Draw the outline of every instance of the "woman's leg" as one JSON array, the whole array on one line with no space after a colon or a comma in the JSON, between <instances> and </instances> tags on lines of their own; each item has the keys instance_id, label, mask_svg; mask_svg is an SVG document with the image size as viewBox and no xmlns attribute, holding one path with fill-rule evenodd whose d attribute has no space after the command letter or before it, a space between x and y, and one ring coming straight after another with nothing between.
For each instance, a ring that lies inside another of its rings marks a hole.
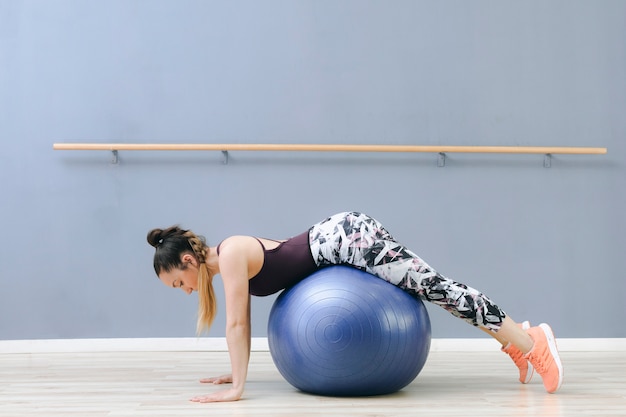
<instances>
[{"instance_id":1,"label":"woman's leg","mask_svg":"<svg viewBox=\"0 0 626 417\"><path fill-rule=\"evenodd\" d=\"M377 220L356 211L337 214L313 226L310 231L310 242L312 255L318 265L347 264L366 271L387 281L422 299L441 306L452 314L481 329L501 343L504 351L510 355L520 369L520 381L525 374L526 360L530 361L541 375L548 392L554 392L560 387L563 372L553 334L548 325L543 324L525 331L486 296L475 289L447 278L438 273L414 253L396 241Z\"/></svg>"},{"instance_id":2,"label":"woman's leg","mask_svg":"<svg viewBox=\"0 0 626 417\"><path fill-rule=\"evenodd\" d=\"M312 253L318 265L341 264L348 264L366 271L387 281L422 299L441 306L452 314L475 326L489 330L488 334L493 337L503 324L506 314L487 297L475 289L442 276L414 253L396 241L386 229L376 220L362 213L351 212L337 214L314 226L310 233Z\"/></svg>"},{"instance_id":3,"label":"woman's leg","mask_svg":"<svg viewBox=\"0 0 626 417\"><path fill-rule=\"evenodd\" d=\"M526 354L531 350L533 343L532 339L522 327L508 316L503 321L498 332L494 332L484 329L482 329L501 343L504 348L510 343L516 346L522 353Z\"/></svg>"}]
</instances>

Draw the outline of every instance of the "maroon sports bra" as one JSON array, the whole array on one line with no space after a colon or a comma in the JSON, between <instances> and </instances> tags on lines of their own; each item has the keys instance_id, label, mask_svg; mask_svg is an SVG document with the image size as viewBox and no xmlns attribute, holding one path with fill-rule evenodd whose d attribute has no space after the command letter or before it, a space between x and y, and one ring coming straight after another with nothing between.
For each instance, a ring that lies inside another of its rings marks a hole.
<instances>
[{"instance_id":1,"label":"maroon sports bra","mask_svg":"<svg viewBox=\"0 0 626 417\"><path fill-rule=\"evenodd\" d=\"M249 294L257 296L266 296L277 292L285 288L290 287L314 272L318 269L311 254L309 243L309 230L280 243L275 249L266 249L261 241L257 239L263 248L264 254L264 261L260 272L249 280ZM217 248L217 252L219 256L219 248L220 244Z\"/></svg>"}]
</instances>

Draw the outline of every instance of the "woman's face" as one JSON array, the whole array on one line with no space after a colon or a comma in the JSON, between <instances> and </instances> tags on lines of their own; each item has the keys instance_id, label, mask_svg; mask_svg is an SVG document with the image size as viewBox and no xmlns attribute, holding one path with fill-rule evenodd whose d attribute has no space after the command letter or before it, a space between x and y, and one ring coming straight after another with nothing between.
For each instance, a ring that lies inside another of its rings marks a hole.
<instances>
[{"instance_id":1,"label":"woman's face","mask_svg":"<svg viewBox=\"0 0 626 417\"><path fill-rule=\"evenodd\" d=\"M186 253L182 258L183 265L187 267L184 269L173 269L167 272L163 271L159 274L159 279L166 285L173 288L179 288L189 295L194 291L197 291L198 285L198 270L197 263L194 257Z\"/></svg>"}]
</instances>

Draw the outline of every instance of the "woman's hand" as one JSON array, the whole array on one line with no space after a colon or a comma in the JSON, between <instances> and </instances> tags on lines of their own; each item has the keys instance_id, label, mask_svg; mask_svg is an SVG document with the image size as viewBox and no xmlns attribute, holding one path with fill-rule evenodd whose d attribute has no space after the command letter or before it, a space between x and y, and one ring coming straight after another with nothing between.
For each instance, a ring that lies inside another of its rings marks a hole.
<instances>
[{"instance_id":1,"label":"woman's hand","mask_svg":"<svg viewBox=\"0 0 626 417\"><path fill-rule=\"evenodd\" d=\"M190 401L195 402L204 403L213 402L217 402L236 401L240 399L243 393L233 388L224 390L208 395L204 396L198 396L190 399Z\"/></svg>"},{"instance_id":2,"label":"woman's hand","mask_svg":"<svg viewBox=\"0 0 626 417\"><path fill-rule=\"evenodd\" d=\"M227 375L223 375L216 377L205 378L200 380L201 383L210 383L218 385L218 384L231 383L232 383L232 374L225 374Z\"/></svg>"}]
</instances>

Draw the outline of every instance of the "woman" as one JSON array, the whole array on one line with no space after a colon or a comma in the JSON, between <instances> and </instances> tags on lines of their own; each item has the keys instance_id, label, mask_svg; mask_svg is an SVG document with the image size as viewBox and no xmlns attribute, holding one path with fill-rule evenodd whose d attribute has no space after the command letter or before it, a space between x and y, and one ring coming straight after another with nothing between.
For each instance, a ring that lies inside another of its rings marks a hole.
<instances>
[{"instance_id":1,"label":"woman","mask_svg":"<svg viewBox=\"0 0 626 417\"><path fill-rule=\"evenodd\" d=\"M233 236L224 240L216 247L208 247L202 237L176 226L164 230L156 228L148 233L147 241L156 248L153 265L160 280L169 287L179 288L189 294L196 290L199 295L198 332L210 327L216 313L216 303L212 280L215 275L221 274L225 293L226 313L226 336L233 374L201 380L213 384L232 383L231 388L193 399L198 402L233 401L240 399L244 390L250 352L250 295L268 295L295 284L317 270L326 266L340 264L349 265L366 271L385 280L422 299L441 306L449 312L484 331L502 344L502 350L511 357L519 369L521 383L528 383L535 369L542 376L545 389L552 394L561 386L563 372L552 330L547 324L531 327L516 323L488 298L477 290L442 276L407 248L396 242L377 220L359 212L344 212L332 216L314 225L302 234L283 241L244 236Z\"/></svg>"}]
</instances>

